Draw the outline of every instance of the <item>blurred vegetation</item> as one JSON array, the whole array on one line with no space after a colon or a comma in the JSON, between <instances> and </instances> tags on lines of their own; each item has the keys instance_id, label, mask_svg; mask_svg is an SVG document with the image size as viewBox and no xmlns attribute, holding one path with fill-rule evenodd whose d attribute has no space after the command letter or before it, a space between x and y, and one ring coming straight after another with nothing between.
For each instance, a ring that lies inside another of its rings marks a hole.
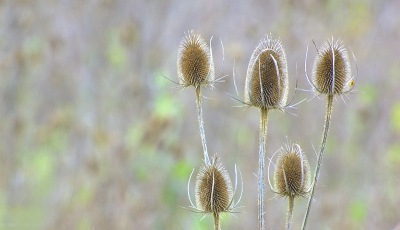
<instances>
[{"instance_id":1,"label":"blurred vegetation","mask_svg":"<svg viewBox=\"0 0 400 230\"><path fill-rule=\"evenodd\" d=\"M320 180L309 222L309 229L393 229L400 224L400 142L400 56L400 29L399 0L378 1L364 0L340 1L215 1L113 1L109 0L91 1L43 1L0 1L0 77L0 229L210 229L213 219L182 209L188 207L187 182L193 167L197 171L201 162L202 150L195 112L194 93L192 89L177 91L175 85L160 75L176 80L176 57L179 43L186 30L193 29L207 40L212 36L215 65L218 71L222 61L221 37L225 48L225 63L222 74L230 74L225 82L216 84L216 90L206 90L204 104L205 131L211 155L218 153L232 177L235 163L241 169L245 187L240 212L234 216L223 215L222 229L257 229L257 180L253 175L257 170L258 136L258 111L231 107L238 104L223 92L233 93L232 68L235 59L236 82L242 95L248 60L259 40L268 33L281 38L287 54L292 93L297 75L300 88L310 89L304 77L303 64L307 44L309 48L307 67L310 72L315 52L312 40L319 46L327 39L340 37L350 47L357 59L359 75L355 93L336 102ZM313 148L318 146L323 127L324 97L297 105L296 116L275 112L270 117L268 144L269 158L285 141L285 136L301 145L313 167L316 159ZM267 202L266 223L269 229L283 228L285 221L286 202L282 200L272 199ZM306 204L301 200L295 209L293 229L300 227ZM311 93L297 92L295 101L312 97ZM353 74L356 74L355 61L352 61ZM273 192L267 192L267 198L274 198ZM195 188L192 179L191 192Z\"/></svg>"}]
</instances>

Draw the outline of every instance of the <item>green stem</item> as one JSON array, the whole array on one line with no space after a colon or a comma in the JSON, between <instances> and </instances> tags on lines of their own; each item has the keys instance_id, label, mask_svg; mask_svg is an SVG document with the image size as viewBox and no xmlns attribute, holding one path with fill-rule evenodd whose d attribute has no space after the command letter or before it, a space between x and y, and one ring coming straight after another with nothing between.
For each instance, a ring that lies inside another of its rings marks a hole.
<instances>
[{"instance_id":1,"label":"green stem","mask_svg":"<svg viewBox=\"0 0 400 230\"><path fill-rule=\"evenodd\" d=\"M259 159L258 185L258 210L259 228L260 230L264 230L265 228L265 219L264 196L264 176L265 158L267 133L268 115L268 109L264 108L260 108L260 131L259 136L260 140Z\"/></svg>"},{"instance_id":2,"label":"green stem","mask_svg":"<svg viewBox=\"0 0 400 230\"><path fill-rule=\"evenodd\" d=\"M326 114L325 123L322 141L318 157L317 162L316 170L314 176L314 181L310 197L308 203L307 209L304 218L302 228L302 230L305 230L308 218L312 203L315 191L316 186L319 176L321 163L322 161L323 154L325 147L328 134L333 106L333 95L331 94L332 95L327 95L327 103Z\"/></svg>"},{"instance_id":3,"label":"green stem","mask_svg":"<svg viewBox=\"0 0 400 230\"><path fill-rule=\"evenodd\" d=\"M203 149L204 158L206 166L207 165L211 165L209 158L206 144L206 140L204 131L203 118L202 109L201 104L202 106L202 102L201 98L202 98L201 92L201 88L199 85L196 89L195 93L196 97L196 105L200 132Z\"/></svg>"},{"instance_id":4,"label":"green stem","mask_svg":"<svg viewBox=\"0 0 400 230\"><path fill-rule=\"evenodd\" d=\"M290 230L290 227L292 219L293 214L294 202L294 198L293 196L289 196L289 203L287 216L286 229L286 230Z\"/></svg>"}]
</instances>

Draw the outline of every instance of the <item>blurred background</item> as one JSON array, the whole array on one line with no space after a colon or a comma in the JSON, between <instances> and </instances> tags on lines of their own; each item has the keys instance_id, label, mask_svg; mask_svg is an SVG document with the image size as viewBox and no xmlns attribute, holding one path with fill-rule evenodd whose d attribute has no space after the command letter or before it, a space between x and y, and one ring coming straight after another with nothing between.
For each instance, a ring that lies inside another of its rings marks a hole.
<instances>
[{"instance_id":1,"label":"blurred background","mask_svg":"<svg viewBox=\"0 0 400 230\"><path fill-rule=\"evenodd\" d=\"M214 90L205 90L203 106L205 129L210 155L218 154L233 179L235 163L242 171L244 185L241 213L222 215L222 229L257 229L257 182L259 111L255 108L237 108L238 103L224 93L235 94L232 76L234 61L239 98L243 98L245 76L249 58L262 37L269 33L281 39L287 55L290 83L290 98L293 94L297 76L299 88L310 89L304 74L304 60L307 46L309 46L307 66L310 75L316 51L312 39L318 48L328 39L340 37L356 56L359 74L354 93L335 100L332 121L318 186L307 229L394 229L400 225L400 16L400 1L345 0L267 1L207 1L37 0L1 0L0 8L0 229L212 229L212 219L183 209L190 205L187 195L187 182L193 167L196 173L202 161L202 150L196 114L193 88L177 91L176 86L161 75L177 81L176 59L178 47L184 33L191 29L201 34L207 42L213 36L212 44L217 73L222 63L221 38L225 51L225 61L221 75L229 74L224 82L216 84ZM314 171L316 158L313 146L318 149L322 134L325 112L325 96L301 103L296 110L287 110L297 116L277 111L270 112L267 156L271 157L288 139L300 144ZM267 191L266 229L284 229L288 200L276 199L271 191ZM293 229L299 229L305 212L306 199L295 200ZM298 91L293 102L313 98L313 93ZM356 75L355 61L351 57L352 73ZM193 200L194 181L192 177L191 188Z\"/></svg>"}]
</instances>

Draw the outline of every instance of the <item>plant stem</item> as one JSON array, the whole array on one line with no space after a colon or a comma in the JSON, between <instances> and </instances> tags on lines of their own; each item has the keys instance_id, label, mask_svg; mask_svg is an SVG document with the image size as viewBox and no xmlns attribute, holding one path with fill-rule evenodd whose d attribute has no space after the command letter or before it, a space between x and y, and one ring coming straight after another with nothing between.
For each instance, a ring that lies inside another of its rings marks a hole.
<instances>
[{"instance_id":1,"label":"plant stem","mask_svg":"<svg viewBox=\"0 0 400 230\"><path fill-rule=\"evenodd\" d=\"M258 210L259 228L260 230L264 230L265 228L265 221L264 198L264 170L265 162L264 157L265 159L266 145L267 133L268 113L268 109L264 108L260 108L260 131L259 136L260 140L259 159L258 185Z\"/></svg>"},{"instance_id":2,"label":"plant stem","mask_svg":"<svg viewBox=\"0 0 400 230\"><path fill-rule=\"evenodd\" d=\"M289 203L287 216L286 229L286 230L290 230L291 221L292 221L293 212L294 202L294 198L293 196L289 196Z\"/></svg>"},{"instance_id":3,"label":"plant stem","mask_svg":"<svg viewBox=\"0 0 400 230\"><path fill-rule=\"evenodd\" d=\"M202 106L202 102L201 98L202 98L201 92L201 88L202 87L198 86L195 91L196 99L196 105L198 117L199 125L200 132L203 149L204 158L206 166L207 165L211 165L209 158L206 144L206 140L204 131L203 120L202 109L201 104Z\"/></svg>"},{"instance_id":4,"label":"plant stem","mask_svg":"<svg viewBox=\"0 0 400 230\"><path fill-rule=\"evenodd\" d=\"M214 230L220 230L220 221L219 214L218 212L214 212L213 214L214 218Z\"/></svg>"},{"instance_id":5,"label":"plant stem","mask_svg":"<svg viewBox=\"0 0 400 230\"><path fill-rule=\"evenodd\" d=\"M328 94L327 97L327 105L326 112L325 123L322 141L318 157L317 162L316 170L314 176L314 181L310 197L308 203L307 209L304 218L302 228L302 230L305 230L309 213L310 211L314 195L316 186L319 176L323 153L324 151L329 129L331 116L333 107L333 94Z\"/></svg>"}]
</instances>

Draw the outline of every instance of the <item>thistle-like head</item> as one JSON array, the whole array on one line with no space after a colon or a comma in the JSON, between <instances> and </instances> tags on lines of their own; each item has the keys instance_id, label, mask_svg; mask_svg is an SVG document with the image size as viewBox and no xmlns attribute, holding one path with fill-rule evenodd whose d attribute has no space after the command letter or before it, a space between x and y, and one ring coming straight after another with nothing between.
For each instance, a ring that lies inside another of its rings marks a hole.
<instances>
[{"instance_id":1,"label":"thistle-like head","mask_svg":"<svg viewBox=\"0 0 400 230\"><path fill-rule=\"evenodd\" d=\"M273 190L280 196L289 197L305 197L309 194L310 182L310 167L305 155L303 154L299 145L298 144L294 144L290 146L287 144L280 149L280 153L276 163L276 166L274 174L274 179L275 185Z\"/></svg>"},{"instance_id":2,"label":"thistle-like head","mask_svg":"<svg viewBox=\"0 0 400 230\"><path fill-rule=\"evenodd\" d=\"M244 102L249 105L268 109L281 109L285 107L288 94L288 75L286 57L284 49L279 39L275 39L270 35L262 39L252 55L249 63L246 77Z\"/></svg>"},{"instance_id":3,"label":"thistle-like head","mask_svg":"<svg viewBox=\"0 0 400 230\"><path fill-rule=\"evenodd\" d=\"M351 75L351 69L347 50L342 42L339 38L335 43L332 37L332 41L326 41L318 52L316 57L314 61L313 69L311 79L311 85L313 86L313 90L318 94L335 95L340 95L349 92L354 86L354 81Z\"/></svg>"},{"instance_id":4,"label":"thistle-like head","mask_svg":"<svg viewBox=\"0 0 400 230\"><path fill-rule=\"evenodd\" d=\"M231 212L236 209L239 202L240 202L243 191L243 181L242 179L241 193L236 203L234 201L234 197L237 187L237 169L235 165L235 184L233 188L227 171L220 161L218 157L214 156L210 164L204 162L200 168L196 178L195 189L195 201L196 205L191 201L189 188L190 186L190 178L188 184L188 195L191 206L195 212L206 214L211 213Z\"/></svg>"},{"instance_id":5,"label":"thistle-like head","mask_svg":"<svg viewBox=\"0 0 400 230\"><path fill-rule=\"evenodd\" d=\"M203 164L199 171L196 179L195 194L195 198L197 207L202 210L206 213L214 213L225 212L229 211L231 203L233 196L233 190L231 181L229 177L228 173L224 167L219 161L218 157L215 157L210 165Z\"/></svg>"},{"instance_id":6,"label":"thistle-like head","mask_svg":"<svg viewBox=\"0 0 400 230\"><path fill-rule=\"evenodd\" d=\"M209 49L203 38L192 30L186 34L181 41L180 46L178 50L177 67L179 80L180 85L184 87L195 86L193 87L197 88L201 86L206 85L212 86L215 77L215 73L212 52L212 48Z\"/></svg>"}]
</instances>

